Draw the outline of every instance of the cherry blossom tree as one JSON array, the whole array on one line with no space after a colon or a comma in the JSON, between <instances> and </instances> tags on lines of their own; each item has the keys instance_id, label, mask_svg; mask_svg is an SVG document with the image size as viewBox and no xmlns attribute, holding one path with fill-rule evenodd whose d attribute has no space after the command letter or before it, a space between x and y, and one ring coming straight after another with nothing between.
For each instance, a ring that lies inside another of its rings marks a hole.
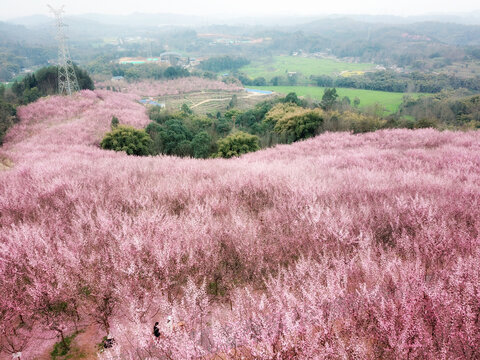
<instances>
[{"instance_id":1,"label":"cherry blossom tree","mask_svg":"<svg viewBox=\"0 0 480 360\"><path fill-rule=\"evenodd\" d=\"M110 127L112 115L122 124L142 128L150 121L136 95L99 90L81 92L72 97L49 96L18 110L21 121L8 131L0 154L14 165L0 173L0 348L2 355L20 352L25 359L39 357L58 341L91 323L115 339L115 344L97 355L101 358L225 358L290 359L295 358L424 359L478 358L480 346L480 250L480 133L424 130L386 130L366 134L328 133L290 145L283 145L231 159L183 159L165 156L137 158L100 149L98 144ZM161 337L152 335L155 322L159 322Z\"/></svg>"}]
</instances>

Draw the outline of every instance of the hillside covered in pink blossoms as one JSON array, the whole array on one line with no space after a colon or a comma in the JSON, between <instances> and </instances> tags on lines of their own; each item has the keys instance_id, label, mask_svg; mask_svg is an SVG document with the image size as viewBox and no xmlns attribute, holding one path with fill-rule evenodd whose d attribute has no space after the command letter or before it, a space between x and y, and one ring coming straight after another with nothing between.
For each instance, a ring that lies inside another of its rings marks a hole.
<instances>
[{"instance_id":1,"label":"hillside covered in pink blossoms","mask_svg":"<svg viewBox=\"0 0 480 360\"><path fill-rule=\"evenodd\" d=\"M136 95L99 91L83 91L73 97L46 97L19 110L20 123L11 128L0 151L0 158L13 165L0 173L0 359L20 350L26 360L47 353L58 340L88 326L96 326L100 338L110 333L116 344L95 356L103 359L480 359L480 133L425 130L386 130L360 135L328 133L291 145L283 145L232 159L197 160L164 156L138 157L100 149L98 144L109 128L113 114L123 123L142 128L150 122ZM154 323L159 322L161 337L152 335Z\"/></svg>"},{"instance_id":2,"label":"hillside covered in pink blossoms","mask_svg":"<svg viewBox=\"0 0 480 360\"><path fill-rule=\"evenodd\" d=\"M96 84L98 88L105 88L109 87L114 88L122 92L144 96L159 96L183 94L198 91L212 90L235 91L239 91L243 90L243 86L240 84L227 84L224 82L217 80L213 80L196 77L189 77L162 81L152 81L128 82L123 80L119 81L107 81Z\"/></svg>"}]
</instances>

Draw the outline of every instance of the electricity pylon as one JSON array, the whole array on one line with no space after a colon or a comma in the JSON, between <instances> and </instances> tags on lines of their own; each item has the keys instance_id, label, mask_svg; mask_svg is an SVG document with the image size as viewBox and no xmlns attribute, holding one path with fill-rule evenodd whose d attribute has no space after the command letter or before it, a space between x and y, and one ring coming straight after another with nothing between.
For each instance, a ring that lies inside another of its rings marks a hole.
<instances>
[{"instance_id":1,"label":"electricity pylon","mask_svg":"<svg viewBox=\"0 0 480 360\"><path fill-rule=\"evenodd\" d=\"M56 24L56 35L58 42L58 90L59 94L71 95L75 92L79 90L78 80L75 71L70 55L66 41L67 37L65 34L64 29L67 25L63 21L64 6L63 5L58 9L53 8L51 5L47 5L55 16Z\"/></svg>"}]
</instances>

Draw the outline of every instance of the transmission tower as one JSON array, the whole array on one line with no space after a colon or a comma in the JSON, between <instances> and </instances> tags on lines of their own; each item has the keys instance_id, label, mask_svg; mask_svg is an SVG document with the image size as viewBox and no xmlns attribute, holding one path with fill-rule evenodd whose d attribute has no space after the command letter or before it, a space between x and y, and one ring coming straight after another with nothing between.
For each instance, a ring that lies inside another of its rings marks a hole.
<instances>
[{"instance_id":1,"label":"transmission tower","mask_svg":"<svg viewBox=\"0 0 480 360\"><path fill-rule=\"evenodd\" d=\"M66 40L67 40L64 29L67 25L63 21L64 6L63 5L58 9L53 8L51 5L47 5L55 16L56 24L56 35L58 42L58 90L60 94L73 95L71 94L79 90L77 78L68 48Z\"/></svg>"}]
</instances>

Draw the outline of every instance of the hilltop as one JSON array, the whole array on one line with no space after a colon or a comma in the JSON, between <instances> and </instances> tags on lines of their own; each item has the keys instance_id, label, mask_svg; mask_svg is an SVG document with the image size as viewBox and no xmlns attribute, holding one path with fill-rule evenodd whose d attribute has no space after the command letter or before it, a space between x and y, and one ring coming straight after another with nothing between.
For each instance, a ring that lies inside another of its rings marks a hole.
<instances>
[{"instance_id":1,"label":"hilltop","mask_svg":"<svg viewBox=\"0 0 480 360\"><path fill-rule=\"evenodd\" d=\"M0 314L1 352L22 351L24 358L44 357L61 338L93 326L97 344L109 333L116 339L113 347L99 351L99 358L139 356L180 359L216 354L233 359L310 358L446 358L480 356L479 306L480 256L480 133L424 130L385 130L364 134L326 133L308 140L251 153L238 158L201 160L166 156L138 157L100 149L99 142L109 129L113 114L123 123L142 129L150 121L137 95L87 89L72 97L50 96L18 109L19 122L10 129L0 150L0 159L8 159L8 169L0 170ZM152 334L154 322L158 321L162 335L159 341Z\"/></svg>"}]
</instances>

